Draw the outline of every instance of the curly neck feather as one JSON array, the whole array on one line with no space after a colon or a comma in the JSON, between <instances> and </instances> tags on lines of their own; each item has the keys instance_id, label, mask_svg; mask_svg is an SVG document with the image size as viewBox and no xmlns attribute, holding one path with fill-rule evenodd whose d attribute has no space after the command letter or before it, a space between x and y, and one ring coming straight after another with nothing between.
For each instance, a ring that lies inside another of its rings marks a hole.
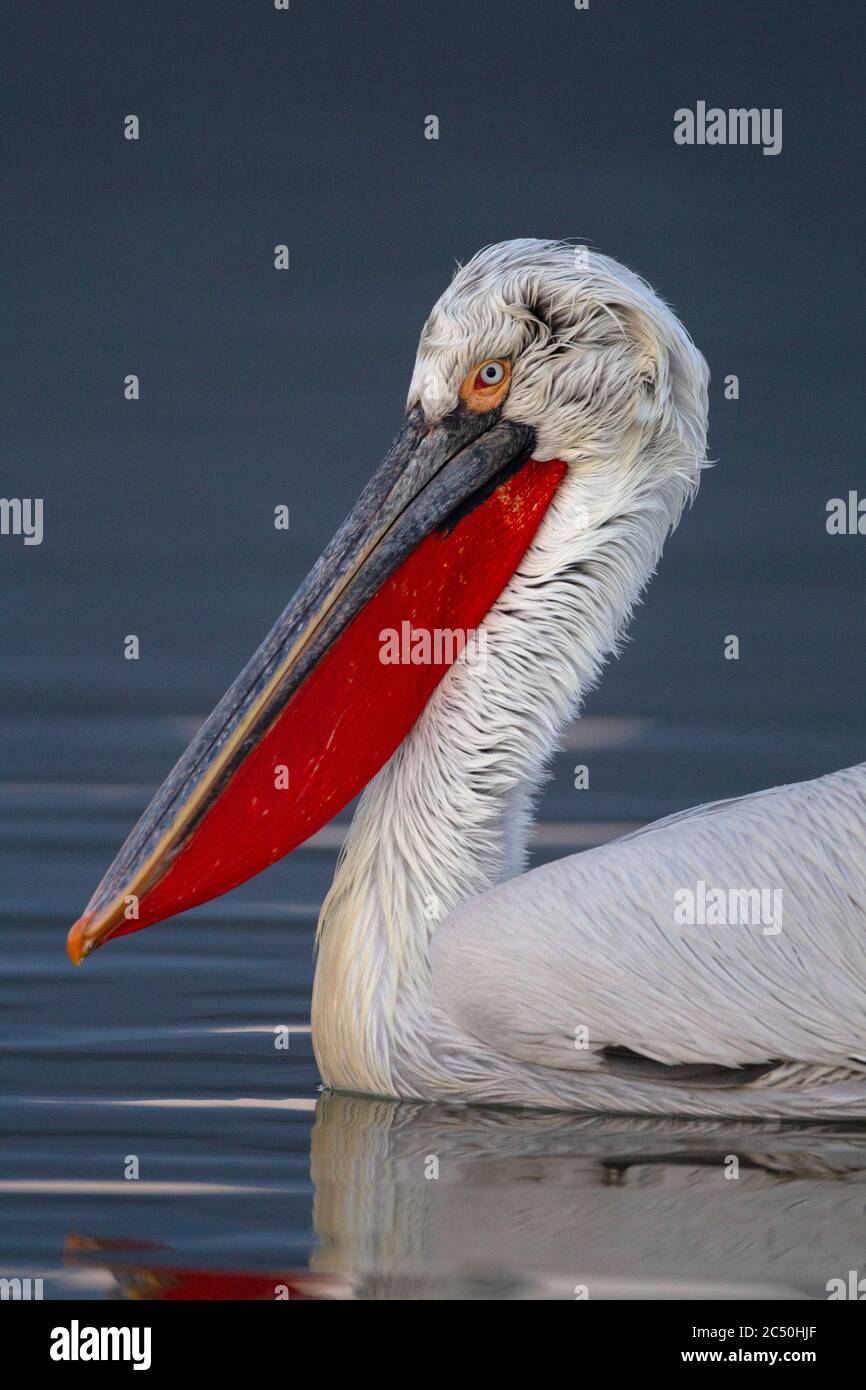
<instances>
[{"instance_id":1,"label":"curly neck feather","mask_svg":"<svg viewBox=\"0 0 866 1390\"><path fill-rule=\"evenodd\" d=\"M388 1091L388 1042L398 996L424 986L430 938L439 922L459 904L525 869L534 799L565 725L576 713L616 645L637 598L656 567L668 530L675 524L694 481L677 473L663 486L630 487L630 495L595 497L592 469L574 469L564 481L527 555L485 622L487 656L483 666L455 664L444 678L408 737L363 794L320 917L312 1018L317 1055L324 1079L345 1089Z\"/></svg>"}]
</instances>

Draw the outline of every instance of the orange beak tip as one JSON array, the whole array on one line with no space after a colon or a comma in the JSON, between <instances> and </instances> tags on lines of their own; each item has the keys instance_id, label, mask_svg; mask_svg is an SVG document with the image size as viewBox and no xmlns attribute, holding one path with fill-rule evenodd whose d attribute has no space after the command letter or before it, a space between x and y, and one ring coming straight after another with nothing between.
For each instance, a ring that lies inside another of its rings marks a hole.
<instances>
[{"instance_id":1,"label":"orange beak tip","mask_svg":"<svg viewBox=\"0 0 866 1390\"><path fill-rule=\"evenodd\" d=\"M92 922L92 915L86 913L74 923L67 936L67 952L72 963L77 966L81 964L92 951L97 942L87 934Z\"/></svg>"}]
</instances>

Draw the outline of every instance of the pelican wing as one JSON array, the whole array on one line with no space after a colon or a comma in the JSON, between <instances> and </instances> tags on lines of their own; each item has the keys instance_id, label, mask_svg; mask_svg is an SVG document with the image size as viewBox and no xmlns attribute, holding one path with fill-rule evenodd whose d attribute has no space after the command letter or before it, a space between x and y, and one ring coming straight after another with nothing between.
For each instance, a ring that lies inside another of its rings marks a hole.
<instances>
[{"instance_id":1,"label":"pelican wing","mask_svg":"<svg viewBox=\"0 0 866 1390\"><path fill-rule=\"evenodd\" d=\"M599 848L546 865L486 892L454 913L433 937L433 988L438 1000L463 1032L504 1057L558 1070L592 1067L610 1074L702 1086L743 1084L786 1062L842 1069L866 1066L866 769L865 764L816 780L694 809Z\"/></svg>"}]
</instances>

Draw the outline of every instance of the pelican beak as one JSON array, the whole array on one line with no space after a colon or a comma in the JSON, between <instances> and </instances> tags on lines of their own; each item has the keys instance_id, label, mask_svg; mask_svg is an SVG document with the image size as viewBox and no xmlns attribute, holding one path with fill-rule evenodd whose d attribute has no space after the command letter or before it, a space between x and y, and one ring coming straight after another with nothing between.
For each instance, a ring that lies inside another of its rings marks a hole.
<instances>
[{"instance_id":1,"label":"pelican beak","mask_svg":"<svg viewBox=\"0 0 866 1390\"><path fill-rule=\"evenodd\" d=\"M67 939L70 958L77 964L108 939L145 927L220 895L274 863L308 838L353 798L396 750L458 652L434 650L434 659L384 660L384 634L438 630L471 633L480 625L524 554L563 475L565 464L532 460L533 430L502 419L500 409L478 413L462 402L440 422L429 426L419 405L409 411L392 448L286 610L186 750L129 836Z\"/></svg>"}]
</instances>

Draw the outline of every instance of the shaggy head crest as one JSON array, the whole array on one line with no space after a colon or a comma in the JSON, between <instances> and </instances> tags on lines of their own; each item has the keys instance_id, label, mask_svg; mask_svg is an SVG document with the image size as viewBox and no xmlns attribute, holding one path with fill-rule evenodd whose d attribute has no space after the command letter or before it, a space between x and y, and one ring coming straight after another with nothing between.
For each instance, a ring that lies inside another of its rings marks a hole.
<instances>
[{"instance_id":1,"label":"shaggy head crest","mask_svg":"<svg viewBox=\"0 0 866 1390\"><path fill-rule=\"evenodd\" d=\"M631 486L678 480L684 500L695 490L706 447L708 368L683 325L643 279L610 258L564 242L520 238L487 247L460 269L434 308L422 332L407 404L420 402L429 420L439 419L456 406L461 383L474 366L491 358L508 358L513 366L510 390L502 408L502 416L531 426L536 430L536 458L560 458L574 467L605 468L630 476Z\"/></svg>"}]
</instances>

